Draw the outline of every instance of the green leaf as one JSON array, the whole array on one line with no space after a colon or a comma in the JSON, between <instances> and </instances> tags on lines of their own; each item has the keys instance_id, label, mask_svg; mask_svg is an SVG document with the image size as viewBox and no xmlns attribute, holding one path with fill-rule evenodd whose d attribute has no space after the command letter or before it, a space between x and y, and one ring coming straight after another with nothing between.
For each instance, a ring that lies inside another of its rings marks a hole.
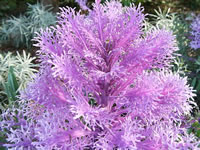
<instances>
[{"instance_id":1,"label":"green leaf","mask_svg":"<svg viewBox=\"0 0 200 150\"><path fill-rule=\"evenodd\" d=\"M4 84L5 91L7 95L9 103L10 105L15 98L15 92L13 92L10 88L9 84L7 83Z\"/></svg>"},{"instance_id":2,"label":"green leaf","mask_svg":"<svg viewBox=\"0 0 200 150\"><path fill-rule=\"evenodd\" d=\"M9 86L10 84L11 86L13 90L13 91L17 91L19 87L19 86L16 79L13 68L11 65L8 76L8 82L10 82Z\"/></svg>"},{"instance_id":3,"label":"green leaf","mask_svg":"<svg viewBox=\"0 0 200 150\"><path fill-rule=\"evenodd\" d=\"M193 130L194 129L190 128L188 130L188 134L191 134Z\"/></svg>"},{"instance_id":4,"label":"green leaf","mask_svg":"<svg viewBox=\"0 0 200 150\"><path fill-rule=\"evenodd\" d=\"M198 130L197 130L195 135L199 138L200 138L200 129Z\"/></svg>"},{"instance_id":5,"label":"green leaf","mask_svg":"<svg viewBox=\"0 0 200 150\"><path fill-rule=\"evenodd\" d=\"M200 82L198 82L196 89L198 91L200 91Z\"/></svg>"},{"instance_id":6,"label":"green leaf","mask_svg":"<svg viewBox=\"0 0 200 150\"><path fill-rule=\"evenodd\" d=\"M194 87L195 87L197 80L196 76L192 81L191 85Z\"/></svg>"},{"instance_id":7,"label":"green leaf","mask_svg":"<svg viewBox=\"0 0 200 150\"><path fill-rule=\"evenodd\" d=\"M196 128L200 128L200 124L198 122L194 122L192 125L192 127Z\"/></svg>"},{"instance_id":8,"label":"green leaf","mask_svg":"<svg viewBox=\"0 0 200 150\"><path fill-rule=\"evenodd\" d=\"M0 147L0 150L6 150L6 148L4 147Z\"/></svg>"},{"instance_id":9,"label":"green leaf","mask_svg":"<svg viewBox=\"0 0 200 150\"><path fill-rule=\"evenodd\" d=\"M16 96L18 95L18 91L17 91L19 87L19 86L16 79L14 72L13 67L10 67L8 73L8 79L7 79L8 81L4 84L4 88L8 98L9 104L13 103L11 102L14 101L18 98Z\"/></svg>"},{"instance_id":10,"label":"green leaf","mask_svg":"<svg viewBox=\"0 0 200 150\"><path fill-rule=\"evenodd\" d=\"M6 143L6 139L5 134L4 132L0 131L0 143ZM2 146L0 146L0 150L6 150L6 148Z\"/></svg>"}]
</instances>

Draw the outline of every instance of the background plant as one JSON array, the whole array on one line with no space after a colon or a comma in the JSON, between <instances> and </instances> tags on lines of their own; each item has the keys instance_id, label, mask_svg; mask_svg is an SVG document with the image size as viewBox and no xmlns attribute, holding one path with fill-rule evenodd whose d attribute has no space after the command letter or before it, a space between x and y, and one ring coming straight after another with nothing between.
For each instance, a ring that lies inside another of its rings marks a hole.
<instances>
[{"instance_id":1,"label":"background plant","mask_svg":"<svg viewBox=\"0 0 200 150\"><path fill-rule=\"evenodd\" d=\"M28 47L28 41L29 41L27 33L28 32L27 25L27 18L23 16L17 17L19 18L12 16L14 17L10 17L10 19L6 20L3 21L0 30L0 40L1 44L11 44L16 47L18 47L22 45L27 45Z\"/></svg>"},{"instance_id":2,"label":"background plant","mask_svg":"<svg viewBox=\"0 0 200 150\"><path fill-rule=\"evenodd\" d=\"M200 0L195 0L189 1L181 0L182 4L191 9L192 10L199 10L200 4Z\"/></svg>"},{"instance_id":3,"label":"background plant","mask_svg":"<svg viewBox=\"0 0 200 150\"><path fill-rule=\"evenodd\" d=\"M17 99L17 95L19 94L18 88L19 90L19 85L18 85L16 77L14 73L14 72L12 65L9 69L8 74L8 78L6 83L4 83L4 86L5 92L8 98L8 105L12 105L14 101L18 100Z\"/></svg>"},{"instance_id":4,"label":"background plant","mask_svg":"<svg viewBox=\"0 0 200 150\"><path fill-rule=\"evenodd\" d=\"M8 19L3 20L0 29L0 43L3 44L11 44L15 47L21 47L25 46L29 48L30 48L32 44L31 39L35 36L35 32L38 32L41 28L45 28L51 25L55 25L56 19L55 14L54 14L50 11L53 7L45 6L44 6L39 3L33 5L29 4L28 7L27 12L26 10L25 15L20 15L19 17L15 17L13 16Z\"/></svg>"},{"instance_id":5,"label":"background plant","mask_svg":"<svg viewBox=\"0 0 200 150\"><path fill-rule=\"evenodd\" d=\"M1 18L8 17L10 15L18 15L26 10L26 4L29 3L33 4L37 2L37 0L19 0L21 1L15 0L1 0L0 3L0 21L1 19Z\"/></svg>"},{"instance_id":6,"label":"background plant","mask_svg":"<svg viewBox=\"0 0 200 150\"><path fill-rule=\"evenodd\" d=\"M194 17L194 18L191 25L191 33L190 31L191 35L191 41L190 45L193 49L197 50L200 49L200 39L199 41L200 37L200 32L199 34L200 30L200 26L199 28L200 24L200 16L198 16Z\"/></svg>"},{"instance_id":7,"label":"background plant","mask_svg":"<svg viewBox=\"0 0 200 150\"><path fill-rule=\"evenodd\" d=\"M12 90L14 91L16 90L16 87L18 87L17 89L18 91L23 89L25 88L27 83L31 81L34 76L34 74L35 72L36 74L38 65L34 64L33 61L35 61L36 58L34 57L30 57L30 54L26 54L24 50L22 57L17 51L17 55L16 56L9 52L10 53L4 54L0 54L0 95L1 105L2 105L6 104L8 99L6 98L8 93L9 93L9 90L5 91L5 86L6 82L10 83L8 86L13 82L14 84L19 84L18 86L14 86L15 88L15 89ZM17 83L16 83L15 79L14 79L16 76ZM9 68L13 68L13 72L12 69ZM13 77L13 73L14 75L15 77ZM13 92L11 91L10 91L11 93Z\"/></svg>"}]
</instances>

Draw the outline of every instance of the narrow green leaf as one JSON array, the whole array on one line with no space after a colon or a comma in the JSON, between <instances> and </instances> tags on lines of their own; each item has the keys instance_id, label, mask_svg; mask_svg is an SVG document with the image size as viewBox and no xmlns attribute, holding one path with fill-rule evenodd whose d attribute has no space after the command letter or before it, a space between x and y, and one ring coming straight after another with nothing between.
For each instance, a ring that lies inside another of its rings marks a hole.
<instances>
[{"instance_id":1,"label":"narrow green leaf","mask_svg":"<svg viewBox=\"0 0 200 150\"><path fill-rule=\"evenodd\" d=\"M9 104L10 104L17 99L16 96L18 94L17 91L19 87L15 76L13 67L10 67L9 70L8 75L8 79L6 80L8 80L4 85L5 91L8 97Z\"/></svg>"},{"instance_id":2,"label":"narrow green leaf","mask_svg":"<svg viewBox=\"0 0 200 150\"><path fill-rule=\"evenodd\" d=\"M11 65L9 72L12 82L13 87L15 90L16 91L17 91L19 86L16 79L16 76L15 76L13 67Z\"/></svg>"},{"instance_id":3,"label":"narrow green leaf","mask_svg":"<svg viewBox=\"0 0 200 150\"><path fill-rule=\"evenodd\" d=\"M9 90L9 88L8 83L5 83L4 86L5 91L9 99L10 96L11 97Z\"/></svg>"},{"instance_id":4,"label":"narrow green leaf","mask_svg":"<svg viewBox=\"0 0 200 150\"><path fill-rule=\"evenodd\" d=\"M194 87L195 87L197 79L196 76L192 81L191 85Z\"/></svg>"},{"instance_id":5,"label":"narrow green leaf","mask_svg":"<svg viewBox=\"0 0 200 150\"><path fill-rule=\"evenodd\" d=\"M4 88L8 98L9 104L13 103L12 102L15 98L15 96L11 90L7 82L6 84L5 82L4 87Z\"/></svg>"},{"instance_id":6,"label":"narrow green leaf","mask_svg":"<svg viewBox=\"0 0 200 150\"><path fill-rule=\"evenodd\" d=\"M196 88L197 91L200 91L200 81L199 81Z\"/></svg>"}]
</instances>

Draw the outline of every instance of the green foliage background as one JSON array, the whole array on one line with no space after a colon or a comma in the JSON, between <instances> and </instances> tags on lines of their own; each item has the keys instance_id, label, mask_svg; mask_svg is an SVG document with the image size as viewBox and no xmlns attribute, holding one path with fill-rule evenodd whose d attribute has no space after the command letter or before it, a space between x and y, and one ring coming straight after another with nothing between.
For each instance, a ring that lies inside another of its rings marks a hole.
<instances>
[{"instance_id":1,"label":"green foliage background","mask_svg":"<svg viewBox=\"0 0 200 150\"><path fill-rule=\"evenodd\" d=\"M27 6L26 4L28 3L33 4L37 2L37 0L0 0L0 18L6 17L12 15L17 15L24 12L25 11Z\"/></svg>"},{"instance_id":2,"label":"green foliage background","mask_svg":"<svg viewBox=\"0 0 200 150\"><path fill-rule=\"evenodd\" d=\"M200 0L121 0L122 4L127 6L131 3L139 4L140 3L145 7L145 11L148 12L153 12L153 9L155 9L159 7L164 8L171 8L175 11L191 10L194 11L200 11ZM0 0L0 18L11 15L18 15L26 10L27 6L27 3L34 4L38 2L40 0ZM62 7L63 6L78 7L77 2L76 4L75 0L57 0L58 4ZM90 5L96 0L88 0L88 5L92 6ZM107 0L102 0L102 2L106 1Z\"/></svg>"}]
</instances>

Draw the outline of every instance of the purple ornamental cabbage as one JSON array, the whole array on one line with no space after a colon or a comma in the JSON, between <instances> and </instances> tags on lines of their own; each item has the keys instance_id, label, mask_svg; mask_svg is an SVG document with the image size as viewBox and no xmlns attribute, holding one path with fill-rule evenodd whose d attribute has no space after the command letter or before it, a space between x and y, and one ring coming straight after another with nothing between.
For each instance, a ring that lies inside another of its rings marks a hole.
<instances>
[{"instance_id":1,"label":"purple ornamental cabbage","mask_svg":"<svg viewBox=\"0 0 200 150\"><path fill-rule=\"evenodd\" d=\"M200 16L197 16L193 21L191 25L191 29L192 29L191 33L192 37L192 40L190 44L191 48L195 49L199 49L200 47Z\"/></svg>"},{"instance_id":2,"label":"purple ornamental cabbage","mask_svg":"<svg viewBox=\"0 0 200 150\"><path fill-rule=\"evenodd\" d=\"M87 16L70 8L61 8L58 25L42 31L36 39L39 50L41 65L40 72L35 79L21 95L21 99L20 104L16 107L10 108L2 114L1 128L7 131L7 144L3 145L10 149L25 150L80 150L117 150L194 150L198 149L198 142L195 136L187 134L187 129L184 128L183 116L190 113L193 104L192 97L194 96L192 88L187 83L187 79L183 78L169 70L170 64L174 57L173 52L177 50L175 39L171 32L163 30L157 30L146 33L143 32L143 23L144 19L143 8L139 6L122 7L121 3L113 0L102 5L97 0Z\"/></svg>"}]
</instances>

